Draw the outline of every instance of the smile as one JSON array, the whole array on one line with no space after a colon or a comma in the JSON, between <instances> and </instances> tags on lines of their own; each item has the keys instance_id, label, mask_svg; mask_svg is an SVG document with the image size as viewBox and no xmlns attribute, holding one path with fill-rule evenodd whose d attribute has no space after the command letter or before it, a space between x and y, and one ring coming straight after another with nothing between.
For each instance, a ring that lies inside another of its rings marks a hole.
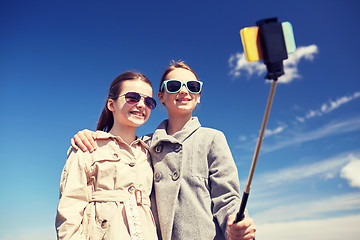
<instances>
[{"instance_id":1,"label":"smile","mask_svg":"<svg viewBox=\"0 0 360 240\"><path fill-rule=\"evenodd\" d=\"M145 117L145 114L141 112L135 111L130 111L131 114L143 117Z\"/></svg>"},{"instance_id":2,"label":"smile","mask_svg":"<svg viewBox=\"0 0 360 240\"><path fill-rule=\"evenodd\" d=\"M181 99L176 99L176 101L191 101L191 99L183 98L179 98Z\"/></svg>"}]
</instances>

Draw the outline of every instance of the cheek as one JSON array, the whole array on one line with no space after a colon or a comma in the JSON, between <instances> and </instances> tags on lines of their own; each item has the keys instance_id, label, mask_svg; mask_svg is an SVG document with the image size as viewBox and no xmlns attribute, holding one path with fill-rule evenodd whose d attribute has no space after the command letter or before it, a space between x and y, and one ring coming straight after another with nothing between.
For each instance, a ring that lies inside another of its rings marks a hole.
<instances>
[{"instance_id":1,"label":"cheek","mask_svg":"<svg viewBox=\"0 0 360 240\"><path fill-rule=\"evenodd\" d=\"M145 120L148 120L151 114L151 110L147 108L146 111L146 115Z\"/></svg>"},{"instance_id":2,"label":"cheek","mask_svg":"<svg viewBox=\"0 0 360 240\"><path fill-rule=\"evenodd\" d=\"M158 98L160 103L165 103L166 99L166 94L162 92L158 93Z\"/></svg>"}]
</instances>

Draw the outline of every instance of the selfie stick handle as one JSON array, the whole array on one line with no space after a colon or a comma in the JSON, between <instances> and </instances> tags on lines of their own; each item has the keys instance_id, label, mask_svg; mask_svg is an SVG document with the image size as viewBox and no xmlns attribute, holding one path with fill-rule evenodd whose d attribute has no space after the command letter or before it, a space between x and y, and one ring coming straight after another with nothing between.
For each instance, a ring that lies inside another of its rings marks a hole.
<instances>
[{"instance_id":1,"label":"selfie stick handle","mask_svg":"<svg viewBox=\"0 0 360 240\"><path fill-rule=\"evenodd\" d=\"M240 221L245 217L244 214L245 209L250 191L250 188L255 169L261 146L268 119L276 88L277 80L278 79L274 79L272 83L264 115L263 120L261 127L254 154L251 167L248 178L247 184L244 191L241 203L239 212L237 213L235 222L239 222Z\"/></svg>"}]
</instances>

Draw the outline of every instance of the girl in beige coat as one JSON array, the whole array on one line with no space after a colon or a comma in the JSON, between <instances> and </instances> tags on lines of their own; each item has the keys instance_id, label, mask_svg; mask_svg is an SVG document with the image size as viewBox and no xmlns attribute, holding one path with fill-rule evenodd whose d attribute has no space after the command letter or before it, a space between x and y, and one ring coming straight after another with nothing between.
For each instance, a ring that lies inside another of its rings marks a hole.
<instances>
[{"instance_id":1,"label":"girl in beige coat","mask_svg":"<svg viewBox=\"0 0 360 240\"><path fill-rule=\"evenodd\" d=\"M152 89L151 82L141 73L125 72L117 77L111 84L107 101L98 123L97 130L98 137L96 141L99 147L98 151L92 153L79 151L71 147L68 153L68 157L61 176L60 195L56 220L56 227L58 239L94 240L107 239L113 240L117 239L128 240L157 240L156 230L152 214L150 210L150 201L149 196L151 192L153 175L149 154L148 147L143 141L136 137L136 128L147 121L152 110L157 105L152 96Z\"/></svg>"}]
</instances>

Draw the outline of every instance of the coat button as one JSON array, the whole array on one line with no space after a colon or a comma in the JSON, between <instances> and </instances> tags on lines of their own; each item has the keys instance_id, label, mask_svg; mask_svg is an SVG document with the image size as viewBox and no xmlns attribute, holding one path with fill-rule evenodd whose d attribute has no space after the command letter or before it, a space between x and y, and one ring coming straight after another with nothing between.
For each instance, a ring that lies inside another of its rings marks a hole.
<instances>
[{"instance_id":1,"label":"coat button","mask_svg":"<svg viewBox=\"0 0 360 240\"><path fill-rule=\"evenodd\" d=\"M178 180L178 179L180 175L178 171L174 171L172 175L172 180L174 181Z\"/></svg>"},{"instance_id":2,"label":"coat button","mask_svg":"<svg viewBox=\"0 0 360 240\"><path fill-rule=\"evenodd\" d=\"M116 153L114 153L113 156L116 160L118 158L118 154Z\"/></svg>"},{"instance_id":3,"label":"coat button","mask_svg":"<svg viewBox=\"0 0 360 240\"><path fill-rule=\"evenodd\" d=\"M177 152L181 151L182 147L183 146L179 144L179 145L176 146L174 150L176 152Z\"/></svg>"},{"instance_id":4,"label":"coat button","mask_svg":"<svg viewBox=\"0 0 360 240\"><path fill-rule=\"evenodd\" d=\"M128 192L132 194L135 190L135 187L134 186L130 186L128 189Z\"/></svg>"},{"instance_id":5,"label":"coat button","mask_svg":"<svg viewBox=\"0 0 360 240\"><path fill-rule=\"evenodd\" d=\"M135 162L130 162L129 165L130 167L134 167L135 166Z\"/></svg>"},{"instance_id":6,"label":"coat button","mask_svg":"<svg viewBox=\"0 0 360 240\"><path fill-rule=\"evenodd\" d=\"M155 147L155 152L157 153L161 153L163 149L163 146L160 144Z\"/></svg>"},{"instance_id":7,"label":"coat button","mask_svg":"<svg viewBox=\"0 0 360 240\"><path fill-rule=\"evenodd\" d=\"M161 172L156 172L154 175L154 179L157 183L158 182L161 180L162 176Z\"/></svg>"},{"instance_id":8,"label":"coat button","mask_svg":"<svg viewBox=\"0 0 360 240\"><path fill-rule=\"evenodd\" d=\"M109 227L107 226L109 225L107 220L103 220L101 223L101 228L105 229L105 228Z\"/></svg>"}]
</instances>

